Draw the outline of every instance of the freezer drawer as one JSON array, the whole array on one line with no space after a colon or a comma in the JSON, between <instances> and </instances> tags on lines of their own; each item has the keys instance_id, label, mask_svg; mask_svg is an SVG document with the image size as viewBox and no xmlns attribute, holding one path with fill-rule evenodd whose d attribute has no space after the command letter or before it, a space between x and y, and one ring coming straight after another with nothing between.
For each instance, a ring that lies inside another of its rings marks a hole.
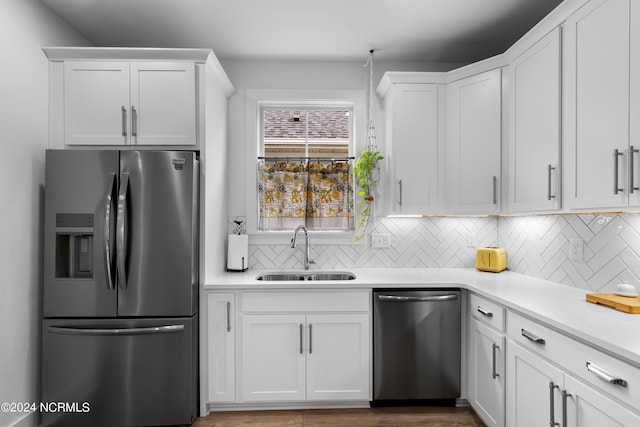
<instances>
[{"instance_id":1,"label":"freezer drawer","mask_svg":"<svg viewBox=\"0 0 640 427\"><path fill-rule=\"evenodd\" d=\"M89 411L42 413L43 426L152 426L189 424L196 415L197 401L197 331L198 315L189 318L135 319L47 319L43 320L42 401L71 403L82 409L88 406Z\"/></svg>"}]
</instances>

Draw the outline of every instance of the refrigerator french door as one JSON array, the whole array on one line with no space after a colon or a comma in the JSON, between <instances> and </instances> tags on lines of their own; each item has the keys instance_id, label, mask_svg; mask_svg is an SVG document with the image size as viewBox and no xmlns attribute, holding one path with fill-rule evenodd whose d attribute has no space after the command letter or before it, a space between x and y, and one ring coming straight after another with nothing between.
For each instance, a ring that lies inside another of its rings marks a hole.
<instances>
[{"instance_id":1,"label":"refrigerator french door","mask_svg":"<svg viewBox=\"0 0 640 427\"><path fill-rule=\"evenodd\" d=\"M88 411L59 411L42 414L43 426L137 426L190 424L196 413L197 400L198 256L198 164L196 152L183 151L48 150L46 156L43 317L42 330L42 402L69 402L71 410L83 403Z\"/></svg>"}]
</instances>

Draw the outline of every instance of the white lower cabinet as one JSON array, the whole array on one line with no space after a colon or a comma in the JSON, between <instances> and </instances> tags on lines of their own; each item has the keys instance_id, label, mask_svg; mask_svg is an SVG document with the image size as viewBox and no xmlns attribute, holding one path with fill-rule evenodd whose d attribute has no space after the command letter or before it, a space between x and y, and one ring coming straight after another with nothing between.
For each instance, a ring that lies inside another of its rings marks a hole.
<instances>
[{"instance_id":1,"label":"white lower cabinet","mask_svg":"<svg viewBox=\"0 0 640 427\"><path fill-rule=\"evenodd\" d=\"M202 387L204 411L214 408L232 408L255 407L269 403L270 407L291 403L299 405L308 402L359 406L371 400L371 290L348 291L344 290L303 290L281 291L269 290L265 291L247 291L207 292L206 301L207 313L203 331L205 338L202 367L206 370L207 384Z\"/></svg>"},{"instance_id":2,"label":"white lower cabinet","mask_svg":"<svg viewBox=\"0 0 640 427\"><path fill-rule=\"evenodd\" d=\"M587 385L531 352L510 341L509 346L508 387L510 391L507 395L507 425L517 427L556 425L564 427L606 427L623 426L628 427L640 425L640 416L603 393Z\"/></svg>"},{"instance_id":3,"label":"white lower cabinet","mask_svg":"<svg viewBox=\"0 0 640 427\"><path fill-rule=\"evenodd\" d=\"M468 329L469 333L467 365L468 369L468 386L467 399L476 412L488 427L504 427L505 409L505 357L504 308L493 302L474 294L469 294Z\"/></svg>"},{"instance_id":4,"label":"white lower cabinet","mask_svg":"<svg viewBox=\"0 0 640 427\"><path fill-rule=\"evenodd\" d=\"M242 315L242 380L243 400L250 401L304 400L306 396L305 379L306 370L305 357L304 329L306 320L304 315L293 315L278 314L274 315Z\"/></svg>"},{"instance_id":5,"label":"white lower cabinet","mask_svg":"<svg viewBox=\"0 0 640 427\"><path fill-rule=\"evenodd\" d=\"M235 295L232 291L228 293L208 293L207 298L207 329L208 333L207 348L208 390L208 402L233 402L235 398L235 330L234 318L235 306Z\"/></svg>"},{"instance_id":6,"label":"white lower cabinet","mask_svg":"<svg viewBox=\"0 0 640 427\"><path fill-rule=\"evenodd\" d=\"M319 314L313 315L279 314L272 315L258 314L244 314L243 319L242 346L242 379L243 401L351 400L369 400L369 314Z\"/></svg>"},{"instance_id":7,"label":"white lower cabinet","mask_svg":"<svg viewBox=\"0 0 640 427\"><path fill-rule=\"evenodd\" d=\"M636 389L640 379L640 370L622 361L531 320L510 312L507 319L508 342L507 347L507 404L506 425L516 427L539 426L544 425L568 427L587 427L640 426L640 414L638 410L638 395Z\"/></svg>"},{"instance_id":8,"label":"white lower cabinet","mask_svg":"<svg viewBox=\"0 0 640 427\"><path fill-rule=\"evenodd\" d=\"M470 365L469 374L469 399L472 406L488 427L495 427L504 426L504 387L505 383L504 366L504 345L505 339L504 335L492 329L475 319L471 319L471 336L469 354Z\"/></svg>"}]
</instances>

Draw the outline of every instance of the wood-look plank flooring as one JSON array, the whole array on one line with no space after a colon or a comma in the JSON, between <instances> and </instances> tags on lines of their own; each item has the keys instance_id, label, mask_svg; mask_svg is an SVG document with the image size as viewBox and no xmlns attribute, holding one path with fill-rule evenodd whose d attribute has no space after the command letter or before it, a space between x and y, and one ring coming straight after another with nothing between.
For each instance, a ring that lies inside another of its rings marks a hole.
<instances>
[{"instance_id":1,"label":"wood-look plank flooring","mask_svg":"<svg viewBox=\"0 0 640 427\"><path fill-rule=\"evenodd\" d=\"M207 417L197 418L191 427L240 427L244 426L255 427L370 427L415 427L420 426L443 427L486 427L471 408L467 407L458 408L448 407L385 407L383 408L354 409L298 410L251 411L231 412L212 412Z\"/></svg>"}]
</instances>

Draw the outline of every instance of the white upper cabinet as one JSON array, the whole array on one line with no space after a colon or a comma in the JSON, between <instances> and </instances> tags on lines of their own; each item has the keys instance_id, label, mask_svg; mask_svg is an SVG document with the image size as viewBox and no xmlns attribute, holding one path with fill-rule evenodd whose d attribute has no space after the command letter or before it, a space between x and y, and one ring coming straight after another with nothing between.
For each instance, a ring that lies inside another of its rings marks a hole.
<instances>
[{"instance_id":1,"label":"white upper cabinet","mask_svg":"<svg viewBox=\"0 0 640 427\"><path fill-rule=\"evenodd\" d=\"M105 62L69 61L64 63L64 120L65 142L70 145L82 144L105 145L113 145L124 144L129 131L127 123L129 104L129 62Z\"/></svg>"},{"instance_id":2,"label":"white upper cabinet","mask_svg":"<svg viewBox=\"0 0 640 427\"><path fill-rule=\"evenodd\" d=\"M387 138L389 174L390 214L419 214L437 213L438 171L438 85L421 83L393 83L385 97L385 108L387 119Z\"/></svg>"},{"instance_id":3,"label":"white upper cabinet","mask_svg":"<svg viewBox=\"0 0 640 427\"><path fill-rule=\"evenodd\" d=\"M186 62L121 62L99 61L64 61L64 142L68 145L196 145L196 99L195 64Z\"/></svg>"},{"instance_id":4,"label":"white upper cabinet","mask_svg":"<svg viewBox=\"0 0 640 427\"><path fill-rule=\"evenodd\" d=\"M447 176L447 213L457 214L461 213L478 214L499 213L500 209L501 161L501 128L502 124L501 113L501 69L495 69L474 76L455 81L447 85L447 119L446 154Z\"/></svg>"},{"instance_id":5,"label":"white upper cabinet","mask_svg":"<svg viewBox=\"0 0 640 427\"><path fill-rule=\"evenodd\" d=\"M509 155L508 200L510 212L550 211L560 209L560 147L561 125L560 99L561 63L561 39L560 28L556 28L516 58L508 68L509 94L509 134L508 151Z\"/></svg>"},{"instance_id":6,"label":"white upper cabinet","mask_svg":"<svg viewBox=\"0 0 640 427\"><path fill-rule=\"evenodd\" d=\"M195 67L194 63L169 62L133 62L131 66L131 75L132 143L136 145L194 145L196 141L196 98Z\"/></svg>"},{"instance_id":7,"label":"white upper cabinet","mask_svg":"<svg viewBox=\"0 0 640 427\"><path fill-rule=\"evenodd\" d=\"M564 117L564 152L566 180L564 187L564 199L569 209L591 209L623 207L640 204L638 169L637 165L639 158L637 151L640 141L630 142L630 102L637 108L637 99L630 101L630 52L635 57L640 46L637 34L634 29L635 40L630 43L630 0L592 0L566 20L564 36L564 95L565 104ZM640 69L636 69L631 75L636 86ZM638 60L633 60L634 67L638 65Z\"/></svg>"}]
</instances>

